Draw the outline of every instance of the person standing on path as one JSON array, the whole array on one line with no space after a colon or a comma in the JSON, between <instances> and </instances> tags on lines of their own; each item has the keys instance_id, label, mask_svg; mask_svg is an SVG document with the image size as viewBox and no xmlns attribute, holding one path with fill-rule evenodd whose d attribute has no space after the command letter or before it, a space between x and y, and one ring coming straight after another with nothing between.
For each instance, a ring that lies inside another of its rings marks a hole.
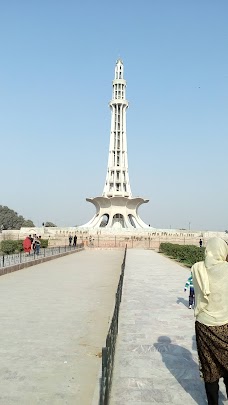
<instances>
[{"instance_id":1,"label":"person standing on path","mask_svg":"<svg viewBox=\"0 0 228 405\"><path fill-rule=\"evenodd\" d=\"M190 291L189 292L189 309L192 309L192 307L194 304L194 289L192 277L192 274L191 274L187 281L185 285L184 291L186 292L188 287Z\"/></svg>"},{"instance_id":2,"label":"person standing on path","mask_svg":"<svg viewBox=\"0 0 228 405\"><path fill-rule=\"evenodd\" d=\"M73 239L70 233L69 238L69 246L73 245L72 244L72 239Z\"/></svg>"},{"instance_id":3,"label":"person standing on path","mask_svg":"<svg viewBox=\"0 0 228 405\"><path fill-rule=\"evenodd\" d=\"M23 246L24 252L29 254L30 256L31 246L32 245L30 237L26 237L23 242Z\"/></svg>"},{"instance_id":4,"label":"person standing on path","mask_svg":"<svg viewBox=\"0 0 228 405\"><path fill-rule=\"evenodd\" d=\"M36 244L36 240L37 238L36 234L33 234L32 243L32 248L35 253Z\"/></svg>"},{"instance_id":5,"label":"person standing on path","mask_svg":"<svg viewBox=\"0 0 228 405\"><path fill-rule=\"evenodd\" d=\"M73 240L73 246L75 246L76 248L77 242L77 236L75 233Z\"/></svg>"},{"instance_id":6,"label":"person standing on path","mask_svg":"<svg viewBox=\"0 0 228 405\"><path fill-rule=\"evenodd\" d=\"M228 257L228 246L224 240L216 237L209 240L206 246L205 253L205 260L194 264L192 268L193 281L195 293L195 315L196 319L195 326L197 347L201 372L204 380L206 393L208 401L208 405L218 405L219 389L219 379L223 378L225 383L227 396L228 396L228 265L227 261Z\"/></svg>"},{"instance_id":7,"label":"person standing on path","mask_svg":"<svg viewBox=\"0 0 228 405\"><path fill-rule=\"evenodd\" d=\"M38 256L40 252L41 243L40 239L41 239L40 235L39 238L36 238L35 243L35 252Z\"/></svg>"},{"instance_id":8,"label":"person standing on path","mask_svg":"<svg viewBox=\"0 0 228 405\"><path fill-rule=\"evenodd\" d=\"M203 242L201 238L199 241L199 247L201 248L203 244Z\"/></svg>"}]
</instances>

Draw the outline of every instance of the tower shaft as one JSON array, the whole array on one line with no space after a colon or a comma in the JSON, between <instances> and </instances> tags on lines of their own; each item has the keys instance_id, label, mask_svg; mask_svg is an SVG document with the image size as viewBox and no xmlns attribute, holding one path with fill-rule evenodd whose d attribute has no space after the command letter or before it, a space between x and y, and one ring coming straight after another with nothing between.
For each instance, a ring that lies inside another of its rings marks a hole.
<instances>
[{"instance_id":1,"label":"tower shaft","mask_svg":"<svg viewBox=\"0 0 228 405\"><path fill-rule=\"evenodd\" d=\"M126 129L126 111L128 107L128 102L126 99L126 80L124 80L124 68L122 60L118 60L115 69L115 77L112 83L113 88L112 99L109 104L111 109L111 124L110 139L108 165L106 179L103 194L104 197L115 197L117 196L128 197L132 196L129 179L128 170L127 144Z\"/></svg>"}]
</instances>

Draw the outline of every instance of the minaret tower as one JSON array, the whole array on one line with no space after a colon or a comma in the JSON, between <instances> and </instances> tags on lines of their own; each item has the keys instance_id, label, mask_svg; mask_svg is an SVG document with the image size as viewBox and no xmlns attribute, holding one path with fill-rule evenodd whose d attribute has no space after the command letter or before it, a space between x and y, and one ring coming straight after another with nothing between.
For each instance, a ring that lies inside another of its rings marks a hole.
<instances>
[{"instance_id":1,"label":"minaret tower","mask_svg":"<svg viewBox=\"0 0 228 405\"><path fill-rule=\"evenodd\" d=\"M116 64L115 71L115 76L112 84L113 86L112 99L109 104L111 109L111 129L107 175L103 192L103 196L108 197L120 196L127 197L132 197L128 172L127 144L126 131L126 111L128 107L128 102L126 99L126 82L124 79L124 69L123 62L119 59Z\"/></svg>"},{"instance_id":2,"label":"minaret tower","mask_svg":"<svg viewBox=\"0 0 228 405\"><path fill-rule=\"evenodd\" d=\"M122 60L118 59L115 68L115 76L112 85L112 99L109 104L111 109L111 125L110 140L107 172L105 184L102 197L87 198L87 200L95 205L96 209L96 213L91 221L81 227L86 228L126 229L143 228L150 228L140 218L138 214L138 206L149 201L139 197L133 199L131 191L128 170L127 144L126 131L126 111L128 107L128 102L126 99L126 82L124 79L124 68Z\"/></svg>"}]
</instances>

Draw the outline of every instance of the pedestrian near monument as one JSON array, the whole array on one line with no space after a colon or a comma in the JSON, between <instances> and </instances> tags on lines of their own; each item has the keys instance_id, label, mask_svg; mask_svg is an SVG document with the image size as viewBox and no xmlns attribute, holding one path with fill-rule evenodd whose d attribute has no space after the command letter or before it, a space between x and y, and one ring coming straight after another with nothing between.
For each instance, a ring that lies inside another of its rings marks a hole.
<instances>
[{"instance_id":1,"label":"pedestrian near monument","mask_svg":"<svg viewBox=\"0 0 228 405\"><path fill-rule=\"evenodd\" d=\"M202 247L203 243L202 238L201 240L200 238L199 243L200 249Z\"/></svg>"},{"instance_id":2,"label":"pedestrian near monument","mask_svg":"<svg viewBox=\"0 0 228 405\"><path fill-rule=\"evenodd\" d=\"M40 239L41 239L40 235L39 238L36 238L35 243L35 252L38 256L40 252L41 243Z\"/></svg>"},{"instance_id":3,"label":"pedestrian near monument","mask_svg":"<svg viewBox=\"0 0 228 405\"><path fill-rule=\"evenodd\" d=\"M36 245L36 241L37 237L36 234L33 234L32 241L32 248L35 253Z\"/></svg>"},{"instance_id":4,"label":"pedestrian near monument","mask_svg":"<svg viewBox=\"0 0 228 405\"><path fill-rule=\"evenodd\" d=\"M193 283L192 274L191 274L187 281L184 288L185 293L189 287L189 309L192 309L192 307L194 304L194 296L195 298L194 292L194 288Z\"/></svg>"},{"instance_id":5,"label":"pedestrian near monument","mask_svg":"<svg viewBox=\"0 0 228 405\"><path fill-rule=\"evenodd\" d=\"M73 239L71 235L69 235L69 246L73 245L72 244L72 239Z\"/></svg>"},{"instance_id":6,"label":"pedestrian near monument","mask_svg":"<svg viewBox=\"0 0 228 405\"><path fill-rule=\"evenodd\" d=\"M73 246L75 246L76 248L77 242L77 236L75 233L73 240Z\"/></svg>"},{"instance_id":7,"label":"pedestrian near monument","mask_svg":"<svg viewBox=\"0 0 228 405\"><path fill-rule=\"evenodd\" d=\"M192 268L193 281L195 292L195 313L196 321L195 326L197 347L200 364L200 369L205 384L205 388L209 405L218 405L219 395L219 379L223 377L226 387L227 397L228 395L228 262L228 246L224 240L216 237L209 240L206 246L204 260L193 265Z\"/></svg>"},{"instance_id":8,"label":"pedestrian near monument","mask_svg":"<svg viewBox=\"0 0 228 405\"><path fill-rule=\"evenodd\" d=\"M31 240L29 236L25 238L23 242L23 246L24 252L29 254L30 256L31 246L32 245Z\"/></svg>"}]
</instances>

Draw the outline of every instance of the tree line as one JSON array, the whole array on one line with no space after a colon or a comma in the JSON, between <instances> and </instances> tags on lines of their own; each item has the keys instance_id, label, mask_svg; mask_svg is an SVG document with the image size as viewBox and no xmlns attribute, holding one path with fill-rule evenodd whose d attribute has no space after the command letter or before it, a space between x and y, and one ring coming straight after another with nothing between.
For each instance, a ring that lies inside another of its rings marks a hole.
<instances>
[{"instance_id":1,"label":"tree line","mask_svg":"<svg viewBox=\"0 0 228 405\"><path fill-rule=\"evenodd\" d=\"M34 225L33 221L29 219L25 219L22 215L18 215L18 213L6 206L4 206L0 205L0 229L3 230L7 230L11 229L18 230L22 227L34 227Z\"/></svg>"},{"instance_id":2,"label":"tree line","mask_svg":"<svg viewBox=\"0 0 228 405\"><path fill-rule=\"evenodd\" d=\"M8 207L0 205L0 231L5 230L18 230L22 227L35 227L33 221L29 219L25 219L24 217ZM44 223L41 225L48 227L53 227L57 226L53 223L49 221L49 222Z\"/></svg>"}]
</instances>

